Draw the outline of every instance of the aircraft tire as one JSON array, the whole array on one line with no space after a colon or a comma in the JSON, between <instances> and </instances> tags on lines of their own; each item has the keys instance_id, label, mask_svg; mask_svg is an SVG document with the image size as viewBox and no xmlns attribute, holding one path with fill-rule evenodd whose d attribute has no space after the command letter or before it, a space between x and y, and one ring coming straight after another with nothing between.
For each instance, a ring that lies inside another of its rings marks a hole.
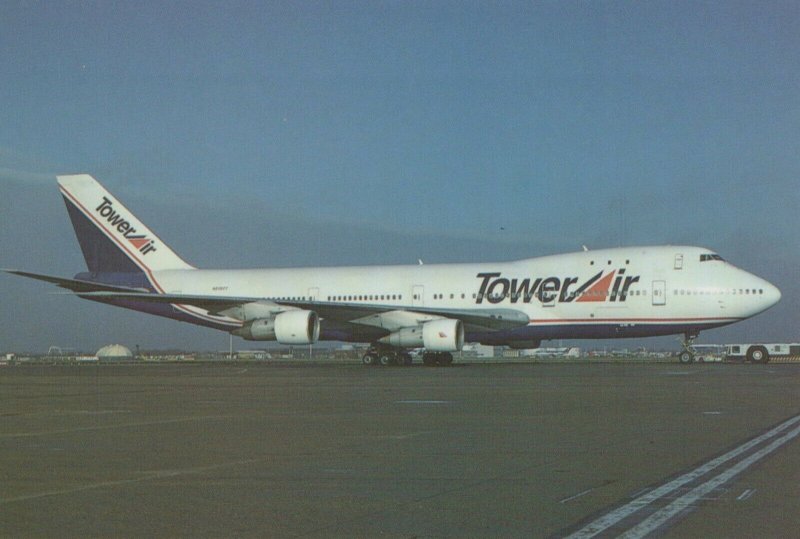
<instances>
[{"instance_id":1,"label":"aircraft tire","mask_svg":"<svg viewBox=\"0 0 800 539\"><path fill-rule=\"evenodd\" d=\"M678 359L681 364L690 364L694 361L694 357L692 353L686 350L684 350L679 354Z\"/></svg>"},{"instance_id":2,"label":"aircraft tire","mask_svg":"<svg viewBox=\"0 0 800 539\"><path fill-rule=\"evenodd\" d=\"M411 355L408 353L401 353L398 357L398 364L402 366L410 366L414 363L413 362Z\"/></svg>"},{"instance_id":3,"label":"aircraft tire","mask_svg":"<svg viewBox=\"0 0 800 539\"><path fill-rule=\"evenodd\" d=\"M377 364L378 359L376 355L371 353L366 353L362 358L362 362L364 365L373 366Z\"/></svg>"},{"instance_id":4,"label":"aircraft tire","mask_svg":"<svg viewBox=\"0 0 800 539\"><path fill-rule=\"evenodd\" d=\"M747 356L747 360L753 363L758 364L766 364L769 360L769 354L767 350L764 346L753 346L748 349Z\"/></svg>"},{"instance_id":5,"label":"aircraft tire","mask_svg":"<svg viewBox=\"0 0 800 539\"><path fill-rule=\"evenodd\" d=\"M391 366L396 364L396 359L394 354L388 352L380 355L378 361L381 366Z\"/></svg>"}]
</instances>

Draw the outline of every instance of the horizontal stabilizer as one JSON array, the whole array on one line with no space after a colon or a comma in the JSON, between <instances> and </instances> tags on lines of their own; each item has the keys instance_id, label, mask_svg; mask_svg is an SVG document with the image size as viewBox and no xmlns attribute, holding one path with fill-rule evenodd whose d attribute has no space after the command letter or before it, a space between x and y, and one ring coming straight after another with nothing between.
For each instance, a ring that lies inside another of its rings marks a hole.
<instances>
[{"instance_id":1,"label":"horizontal stabilizer","mask_svg":"<svg viewBox=\"0 0 800 539\"><path fill-rule=\"evenodd\" d=\"M77 293L102 291L109 292L132 293L141 293L142 289L103 284L90 281L71 279L10 269L2 269L4 272L30 278L55 284L60 287L70 290Z\"/></svg>"},{"instance_id":2,"label":"horizontal stabilizer","mask_svg":"<svg viewBox=\"0 0 800 539\"><path fill-rule=\"evenodd\" d=\"M201 308L212 314L217 314L232 308L254 302L267 303L263 298L243 297L215 296L180 294L161 294L130 291L93 291L86 293L79 293L80 296L89 299L128 300L152 303L189 305Z\"/></svg>"}]
</instances>

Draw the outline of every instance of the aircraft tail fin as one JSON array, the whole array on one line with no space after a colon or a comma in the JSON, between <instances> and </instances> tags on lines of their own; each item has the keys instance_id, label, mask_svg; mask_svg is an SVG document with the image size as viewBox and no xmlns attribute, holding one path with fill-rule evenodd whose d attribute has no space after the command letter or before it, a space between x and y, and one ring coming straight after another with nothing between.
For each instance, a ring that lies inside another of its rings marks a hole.
<instances>
[{"instance_id":1,"label":"aircraft tail fin","mask_svg":"<svg viewBox=\"0 0 800 539\"><path fill-rule=\"evenodd\" d=\"M58 183L89 271L93 273L136 273L172 269L192 269L191 265L185 262L89 174L57 176Z\"/></svg>"}]
</instances>

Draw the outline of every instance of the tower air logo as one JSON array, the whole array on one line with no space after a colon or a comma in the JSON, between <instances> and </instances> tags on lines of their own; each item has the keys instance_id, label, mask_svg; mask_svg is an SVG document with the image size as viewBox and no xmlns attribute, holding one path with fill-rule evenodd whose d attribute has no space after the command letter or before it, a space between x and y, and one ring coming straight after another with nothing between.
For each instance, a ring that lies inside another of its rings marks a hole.
<instances>
[{"instance_id":1,"label":"tower air logo","mask_svg":"<svg viewBox=\"0 0 800 539\"><path fill-rule=\"evenodd\" d=\"M502 273L479 273L475 276L480 280L479 290L476 296L476 304L482 304L485 298L489 303L496 304L508 300L513 304L518 302L529 303L535 297L543 304L580 302L625 302L629 287L640 280L640 276L625 276L625 268L612 271L604 276L602 271L581 283L579 277L567 277L562 279L557 277L513 279L502 277Z\"/></svg>"},{"instance_id":2,"label":"tower air logo","mask_svg":"<svg viewBox=\"0 0 800 539\"><path fill-rule=\"evenodd\" d=\"M135 249L139 251L142 255L146 255L157 250L154 245L154 241L143 234L136 234L137 229L132 226L129 221L120 215L115 209L111 200L103 196L103 202L96 208L96 212L127 239Z\"/></svg>"}]
</instances>

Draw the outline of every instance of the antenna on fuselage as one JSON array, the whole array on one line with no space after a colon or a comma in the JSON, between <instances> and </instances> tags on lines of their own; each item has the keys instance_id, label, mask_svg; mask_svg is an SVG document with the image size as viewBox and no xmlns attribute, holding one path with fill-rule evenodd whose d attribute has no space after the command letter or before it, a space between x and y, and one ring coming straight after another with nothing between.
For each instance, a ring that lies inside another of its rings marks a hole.
<instances>
[{"instance_id":1,"label":"antenna on fuselage","mask_svg":"<svg viewBox=\"0 0 800 539\"><path fill-rule=\"evenodd\" d=\"M582 248L584 252L588 252L589 250L589 249L586 245L582 245Z\"/></svg>"}]
</instances>

